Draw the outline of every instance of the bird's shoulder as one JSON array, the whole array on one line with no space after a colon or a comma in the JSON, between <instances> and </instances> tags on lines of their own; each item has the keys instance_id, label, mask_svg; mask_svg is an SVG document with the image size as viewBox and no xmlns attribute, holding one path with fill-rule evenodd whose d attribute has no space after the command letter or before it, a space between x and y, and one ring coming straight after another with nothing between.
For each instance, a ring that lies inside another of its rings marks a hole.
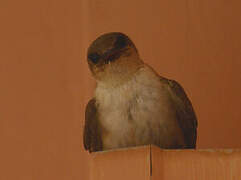
<instances>
[{"instance_id":1,"label":"bird's shoulder","mask_svg":"<svg viewBox=\"0 0 241 180\"><path fill-rule=\"evenodd\" d=\"M92 100L91 98L86 106L85 113L85 117L89 119L90 117L90 120L92 115L93 117L96 113L97 109L96 103L96 99L94 98L92 98Z\"/></svg>"},{"instance_id":2,"label":"bird's shoulder","mask_svg":"<svg viewBox=\"0 0 241 180\"><path fill-rule=\"evenodd\" d=\"M181 103L182 104L187 107L188 107L192 106L190 101L184 89L177 81L170 79L165 78L160 76L160 79L161 83L165 86L172 96L173 99L177 101L179 101L179 105Z\"/></svg>"}]
</instances>

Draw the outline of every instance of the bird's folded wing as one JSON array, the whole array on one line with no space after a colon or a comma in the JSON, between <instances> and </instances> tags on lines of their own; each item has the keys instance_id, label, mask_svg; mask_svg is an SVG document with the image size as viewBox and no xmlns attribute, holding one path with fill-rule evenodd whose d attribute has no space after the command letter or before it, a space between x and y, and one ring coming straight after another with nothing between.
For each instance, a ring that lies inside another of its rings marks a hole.
<instances>
[{"instance_id":1,"label":"bird's folded wing","mask_svg":"<svg viewBox=\"0 0 241 180\"><path fill-rule=\"evenodd\" d=\"M183 132L185 140L186 148L194 148L196 147L197 129L197 119L193 108L192 105L185 92L181 85L177 82L173 80L167 80L166 82L172 98L176 106L176 114L179 125Z\"/></svg>"},{"instance_id":2,"label":"bird's folded wing","mask_svg":"<svg viewBox=\"0 0 241 180\"><path fill-rule=\"evenodd\" d=\"M91 99L88 103L86 108L85 115L85 121L83 141L84 141L84 146L86 150L89 150L89 152L99 151L102 150L102 145L101 136L100 127L97 114L97 110L96 103L95 99Z\"/></svg>"}]
</instances>

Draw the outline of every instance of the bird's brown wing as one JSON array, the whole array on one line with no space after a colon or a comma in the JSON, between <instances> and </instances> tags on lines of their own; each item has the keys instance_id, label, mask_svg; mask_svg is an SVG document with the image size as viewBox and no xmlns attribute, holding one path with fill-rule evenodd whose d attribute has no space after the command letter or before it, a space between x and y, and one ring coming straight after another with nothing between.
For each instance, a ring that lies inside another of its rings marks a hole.
<instances>
[{"instance_id":1,"label":"bird's brown wing","mask_svg":"<svg viewBox=\"0 0 241 180\"><path fill-rule=\"evenodd\" d=\"M196 116L193 108L192 105L185 92L181 85L177 82L173 80L169 80L165 79L164 81L165 81L167 85L173 101L175 103L176 107L176 114L179 125L183 132L185 140L186 147L184 148L196 148L197 131L197 127L198 125ZM163 81L163 78L160 79Z\"/></svg>"},{"instance_id":2,"label":"bird's brown wing","mask_svg":"<svg viewBox=\"0 0 241 180\"><path fill-rule=\"evenodd\" d=\"M95 99L91 99L88 103L86 108L85 115L85 122L83 139L84 143L84 146L86 150L89 150L89 152L99 151L103 150L102 149L101 130L98 119L97 112L96 101Z\"/></svg>"}]
</instances>

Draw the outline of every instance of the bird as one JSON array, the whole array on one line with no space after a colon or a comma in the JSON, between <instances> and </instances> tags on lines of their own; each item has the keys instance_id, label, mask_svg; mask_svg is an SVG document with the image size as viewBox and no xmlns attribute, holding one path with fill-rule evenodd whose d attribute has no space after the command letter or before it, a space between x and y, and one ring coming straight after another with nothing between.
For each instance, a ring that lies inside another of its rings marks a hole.
<instances>
[{"instance_id":1,"label":"bird","mask_svg":"<svg viewBox=\"0 0 241 180\"><path fill-rule=\"evenodd\" d=\"M87 51L87 62L92 75L96 81L96 87L93 98L88 103L85 110L85 121L83 135L84 148L90 152L102 151L148 145L152 144L164 149L195 149L197 136L197 118L192 105L183 88L178 82L161 76L151 67L142 60L134 43L126 34L119 32L108 32L97 37L90 45Z\"/></svg>"}]
</instances>

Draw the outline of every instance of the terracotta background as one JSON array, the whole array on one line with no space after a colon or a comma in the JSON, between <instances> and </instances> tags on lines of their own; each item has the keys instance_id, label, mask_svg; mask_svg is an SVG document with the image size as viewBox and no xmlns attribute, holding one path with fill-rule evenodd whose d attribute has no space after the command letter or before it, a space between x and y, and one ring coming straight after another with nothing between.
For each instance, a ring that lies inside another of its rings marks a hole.
<instances>
[{"instance_id":1,"label":"terracotta background","mask_svg":"<svg viewBox=\"0 0 241 180\"><path fill-rule=\"evenodd\" d=\"M7 180L50 180L54 179L63 180L88 179L88 153L84 152L82 144L82 129L84 117L84 107L93 93L94 81L91 77L85 59L86 49L91 41L104 32L119 31L128 34L135 43L144 61L151 65L155 70L164 76L179 81L184 87L194 106L199 120L198 137L198 148L241 148L241 109L241 72L241 1L231 0L191 0L181 1L155 0L151 1L137 0L130 1L94 0L71 0L67 1L57 0L41 0L36 1L28 0L1 0L0 5L0 106L0 180Z\"/></svg>"}]
</instances>

